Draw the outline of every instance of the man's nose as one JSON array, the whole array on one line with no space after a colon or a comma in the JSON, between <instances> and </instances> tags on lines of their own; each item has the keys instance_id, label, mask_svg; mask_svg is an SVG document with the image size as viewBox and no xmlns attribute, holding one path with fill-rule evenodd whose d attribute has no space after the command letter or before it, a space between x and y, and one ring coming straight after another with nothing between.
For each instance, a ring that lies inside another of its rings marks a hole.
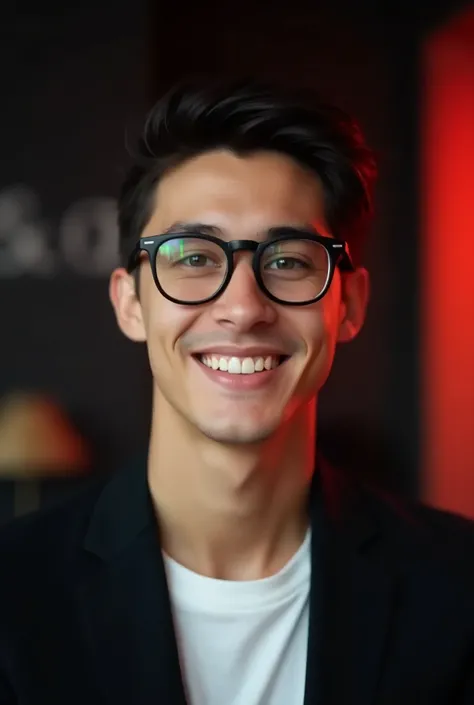
<instances>
[{"instance_id":1,"label":"man's nose","mask_svg":"<svg viewBox=\"0 0 474 705\"><path fill-rule=\"evenodd\" d=\"M260 324L272 324L277 317L276 305L269 299L265 295L258 286L252 266L250 258L243 253L235 254L235 265L231 279L226 289L213 304L213 314L216 321L235 332L245 332Z\"/></svg>"}]
</instances>

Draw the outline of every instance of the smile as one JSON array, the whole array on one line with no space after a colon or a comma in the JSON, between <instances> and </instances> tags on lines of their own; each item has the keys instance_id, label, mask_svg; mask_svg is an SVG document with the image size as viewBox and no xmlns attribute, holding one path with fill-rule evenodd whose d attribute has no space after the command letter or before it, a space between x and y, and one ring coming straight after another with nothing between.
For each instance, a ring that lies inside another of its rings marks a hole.
<instances>
[{"instance_id":1,"label":"smile","mask_svg":"<svg viewBox=\"0 0 474 705\"><path fill-rule=\"evenodd\" d=\"M249 375L275 369L287 358L281 355L251 356L241 357L206 353L208 354L196 355L197 359L204 365L210 369L217 371L225 372L232 375Z\"/></svg>"}]
</instances>

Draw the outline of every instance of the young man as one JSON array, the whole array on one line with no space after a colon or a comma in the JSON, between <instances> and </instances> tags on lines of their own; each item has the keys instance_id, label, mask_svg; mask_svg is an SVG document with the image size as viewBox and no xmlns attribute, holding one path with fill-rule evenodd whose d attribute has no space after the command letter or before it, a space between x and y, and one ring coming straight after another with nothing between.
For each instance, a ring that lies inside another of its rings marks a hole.
<instances>
[{"instance_id":1,"label":"young man","mask_svg":"<svg viewBox=\"0 0 474 705\"><path fill-rule=\"evenodd\" d=\"M118 207L123 267L111 274L110 295L119 326L129 339L147 344L153 380L153 415L147 463L125 469L68 504L15 523L1 539L0 630L0 704L5 705L231 705L463 705L474 704L474 530L468 521L423 507L401 505L328 466L316 454L316 398L329 373L337 344L352 340L363 324L368 294L368 274L360 265L361 244L370 221L375 164L357 126L340 112L315 104L299 103L268 88L233 86L221 88L178 88L158 103L147 120L136 162L124 186Z\"/></svg>"}]
</instances>

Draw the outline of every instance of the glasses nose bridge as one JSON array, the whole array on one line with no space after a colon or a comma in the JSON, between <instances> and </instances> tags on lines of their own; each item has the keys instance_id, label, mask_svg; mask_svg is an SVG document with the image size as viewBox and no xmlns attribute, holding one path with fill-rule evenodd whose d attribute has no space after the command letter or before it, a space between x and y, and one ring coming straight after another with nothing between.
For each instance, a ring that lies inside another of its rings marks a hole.
<instances>
[{"instance_id":1,"label":"glasses nose bridge","mask_svg":"<svg viewBox=\"0 0 474 705\"><path fill-rule=\"evenodd\" d=\"M252 268L255 272L255 255L259 247L259 242L252 240L248 240L245 239L241 240L235 240L227 242L227 251L230 252L231 266L232 273L235 267L235 259L234 255L239 252L243 252L247 251L252 253Z\"/></svg>"},{"instance_id":2,"label":"glasses nose bridge","mask_svg":"<svg viewBox=\"0 0 474 705\"><path fill-rule=\"evenodd\" d=\"M259 244L258 242L251 240L234 240L227 243L228 249L232 255L240 251L250 251L255 253L258 248Z\"/></svg>"},{"instance_id":3,"label":"glasses nose bridge","mask_svg":"<svg viewBox=\"0 0 474 705\"><path fill-rule=\"evenodd\" d=\"M251 266L245 276L249 276L251 271L252 285L248 279L248 283L253 289L254 285L261 292L266 293L262 288L256 267L256 254L261 251L262 247L260 242L253 240L244 240L235 240L224 242L224 248L228 253L230 271L228 272L227 281L221 293L228 288L229 284L233 281L236 274L236 267L238 268L234 255L240 252L252 252L252 261L246 264ZM242 282L237 285L237 290L241 295L245 288L241 286Z\"/></svg>"}]
</instances>

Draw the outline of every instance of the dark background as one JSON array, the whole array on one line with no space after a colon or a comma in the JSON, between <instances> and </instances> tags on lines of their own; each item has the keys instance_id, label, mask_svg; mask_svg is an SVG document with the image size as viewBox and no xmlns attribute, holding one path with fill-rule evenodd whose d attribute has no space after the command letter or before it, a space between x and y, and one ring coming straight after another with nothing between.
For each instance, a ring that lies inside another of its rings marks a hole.
<instances>
[{"instance_id":1,"label":"dark background","mask_svg":"<svg viewBox=\"0 0 474 705\"><path fill-rule=\"evenodd\" d=\"M16 390L36 390L55 397L95 450L94 472L107 472L143 446L148 434L150 389L145 350L125 340L116 328L107 294L107 271L113 264L114 224L106 203L115 198L128 161L126 143L132 142L145 113L164 88L189 73L204 72L222 75L252 75L315 88L357 116L380 157L381 175L377 199L378 214L365 261L372 273L372 298L366 327L357 342L340 350L331 379L322 395L320 415L321 443L331 458L352 465L413 497L419 492L418 285L418 161L419 49L423 38L462 3L437 2L422 10L414 3L337 2L318 3L162 3L88 0L59 9L47 3L19 3L1 11L0 52L2 99L0 142L0 197L13 188L29 188L38 200L21 219L29 221L2 232L0 207L0 397ZM68 215L84 199L99 199L106 212L106 255L101 259L92 227L87 248L77 245L67 229ZM32 224L42 230L49 254L31 265L17 252L29 247ZM1 488L0 522L12 513L12 482L4 482ZM60 482L46 482L42 501L51 501L67 491Z\"/></svg>"}]
</instances>

